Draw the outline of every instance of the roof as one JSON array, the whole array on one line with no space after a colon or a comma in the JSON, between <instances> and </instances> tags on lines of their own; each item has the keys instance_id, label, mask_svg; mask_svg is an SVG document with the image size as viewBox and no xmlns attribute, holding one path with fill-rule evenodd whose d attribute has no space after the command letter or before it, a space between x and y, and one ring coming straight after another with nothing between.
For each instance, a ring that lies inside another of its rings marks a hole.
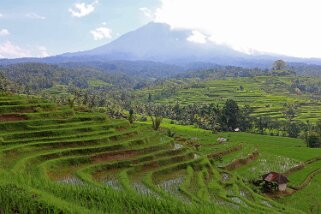
<instances>
[{"instance_id":1,"label":"roof","mask_svg":"<svg viewBox=\"0 0 321 214\"><path fill-rule=\"evenodd\" d=\"M283 175L276 172L271 172L269 173L268 173L262 176L262 179L269 182L276 182L278 184L284 184L289 182L290 181L286 178L288 177L283 176Z\"/></svg>"}]
</instances>

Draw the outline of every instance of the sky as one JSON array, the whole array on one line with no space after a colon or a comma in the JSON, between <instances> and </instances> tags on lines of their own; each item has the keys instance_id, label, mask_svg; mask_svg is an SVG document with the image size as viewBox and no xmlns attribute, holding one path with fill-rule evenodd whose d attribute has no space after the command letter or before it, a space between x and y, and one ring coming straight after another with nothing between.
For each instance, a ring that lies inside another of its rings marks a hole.
<instances>
[{"instance_id":1,"label":"sky","mask_svg":"<svg viewBox=\"0 0 321 214\"><path fill-rule=\"evenodd\" d=\"M109 43L122 35L152 21L168 23L172 28L193 29L193 34L187 41L205 44L209 42L228 45L237 50L251 54L260 52L281 54L300 57L321 57L321 30L320 26L321 16L320 10L321 4L320 0L173 0L1 0L0 5L0 58L43 57L69 52L73 52L91 49Z\"/></svg>"}]
</instances>

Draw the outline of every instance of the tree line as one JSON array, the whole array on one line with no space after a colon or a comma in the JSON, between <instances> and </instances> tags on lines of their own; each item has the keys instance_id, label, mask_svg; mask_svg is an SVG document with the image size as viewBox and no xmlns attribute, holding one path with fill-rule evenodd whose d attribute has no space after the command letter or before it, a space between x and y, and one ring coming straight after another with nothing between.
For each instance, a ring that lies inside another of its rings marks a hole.
<instances>
[{"instance_id":1,"label":"tree line","mask_svg":"<svg viewBox=\"0 0 321 214\"><path fill-rule=\"evenodd\" d=\"M141 116L140 116L139 120L146 120L146 116L154 117L152 121L154 121L156 117L161 122L161 118L168 118L172 120L170 123L182 125L192 125L215 132L228 131L238 131L277 136L296 138L299 137L305 139L309 147L321 147L321 119L315 126L309 121L304 122L295 120L296 114L296 106L292 104L284 104L282 113L283 113L284 120L277 119L267 116L253 116L254 108L249 105L247 105L240 107L237 102L229 98L222 107L215 104L197 104L181 105L177 103L174 105L154 104L150 99L149 103L144 105L130 106L131 116L134 112Z\"/></svg>"}]
</instances>

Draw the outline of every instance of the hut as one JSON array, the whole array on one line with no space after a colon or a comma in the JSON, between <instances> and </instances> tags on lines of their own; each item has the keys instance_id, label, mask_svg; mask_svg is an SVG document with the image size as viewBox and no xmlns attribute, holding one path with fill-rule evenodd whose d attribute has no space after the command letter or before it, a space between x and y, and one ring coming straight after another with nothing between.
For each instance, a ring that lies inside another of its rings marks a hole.
<instances>
[{"instance_id":1,"label":"hut","mask_svg":"<svg viewBox=\"0 0 321 214\"><path fill-rule=\"evenodd\" d=\"M265 182L272 183L276 183L278 186L278 190L282 192L286 190L287 186L287 183L290 181L285 176L279 173L275 172L270 172L262 176L262 178Z\"/></svg>"}]
</instances>

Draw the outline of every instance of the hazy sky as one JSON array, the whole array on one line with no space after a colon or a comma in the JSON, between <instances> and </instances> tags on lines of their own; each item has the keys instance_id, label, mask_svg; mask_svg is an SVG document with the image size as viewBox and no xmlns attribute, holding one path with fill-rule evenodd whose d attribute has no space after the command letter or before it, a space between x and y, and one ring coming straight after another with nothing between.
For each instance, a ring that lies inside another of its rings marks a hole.
<instances>
[{"instance_id":1,"label":"hazy sky","mask_svg":"<svg viewBox=\"0 0 321 214\"><path fill-rule=\"evenodd\" d=\"M238 50L250 53L256 51L276 53L304 57L321 57L321 31L320 27L321 15L321 1L317 0L1 0L0 5L0 58L5 57L12 58L16 57L35 56L41 57L45 56L90 49L107 43L127 32L135 29L151 21L166 22L174 28L186 28L194 30L191 42L198 42L202 43L213 42L227 44Z\"/></svg>"}]
</instances>

